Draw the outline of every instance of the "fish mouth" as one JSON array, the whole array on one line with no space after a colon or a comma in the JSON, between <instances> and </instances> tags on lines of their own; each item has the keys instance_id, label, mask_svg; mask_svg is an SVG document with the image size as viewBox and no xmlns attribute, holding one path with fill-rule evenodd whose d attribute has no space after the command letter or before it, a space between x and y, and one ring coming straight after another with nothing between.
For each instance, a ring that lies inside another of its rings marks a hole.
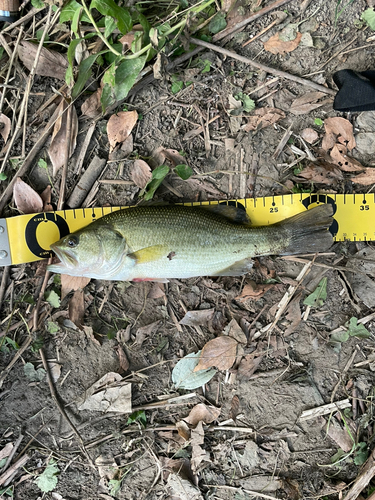
<instances>
[{"instance_id":1,"label":"fish mouth","mask_svg":"<svg viewBox=\"0 0 375 500\"><path fill-rule=\"evenodd\" d=\"M77 267L78 263L77 259L67 251L60 248L55 244L51 244L50 247L51 249L60 260L60 263L53 264L47 267L51 272L61 272L61 270L69 269L73 269Z\"/></svg>"}]
</instances>

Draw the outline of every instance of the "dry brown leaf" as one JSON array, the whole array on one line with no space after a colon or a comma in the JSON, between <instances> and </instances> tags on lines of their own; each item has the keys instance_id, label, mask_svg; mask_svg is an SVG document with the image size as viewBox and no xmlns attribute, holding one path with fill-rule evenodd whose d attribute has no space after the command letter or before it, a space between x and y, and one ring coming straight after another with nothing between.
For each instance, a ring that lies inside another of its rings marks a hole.
<instances>
[{"instance_id":1,"label":"dry brown leaf","mask_svg":"<svg viewBox=\"0 0 375 500\"><path fill-rule=\"evenodd\" d=\"M125 157L130 155L133 151L133 136L130 134L126 140L122 143L121 148L120 148L123 153Z\"/></svg>"},{"instance_id":2,"label":"dry brown leaf","mask_svg":"<svg viewBox=\"0 0 375 500\"><path fill-rule=\"evenodd\" d=\"M109 372L85 391L85 399L78 407L79 410L89 410L107 412L132 413L131 392L131 383L124 382L118 373ZM115 387L110 387L110 384L115 384Z\"/></svg>"},{"instance_id":3,"label":"dry brown leaf","mask_svg":"<svg viewBox=\"0 0 375 500\"><path fill-rule=\"evenodd\" d=\"M235 319L232 319L228 325L226 327L223 333L227 335L235 340L239 343L247 345L247 338L244 332Z\"/></svg>"},{"instance_id":4,"label":"dry brown leaf","mask_svg":"<svg viewBox=\"0 0 375 500\"><path fill-rule=\"evenodd\" d=\"M140 347L146 338L147 336L151 336L160 324L160 320L155 322L154 322L146 326L138 328L136 334L136 343L138 347Z\"/></svg>"},{"instance_id":5,"label":"dry brown leaf","mask_svg":"<svg viewBox=\"0 0 375 500\"><path fill-rule=\"evenodd\" d=\"M51 187L49 184L45 189L40 195L43 202L43 211L45 212L49 211L53 211L53 208L51 202Z\"/></svg>"},{"instance_id":6,"label":"dry brown leaf","mask_svg":"<svg viewBox=\"0 0 375 500\"><path fill-rule=\"evenodd\" d=\"M120 372L121 374L121 370L124 374L127 370L128 371L130 364L126 355L123 349L119 344L116 348L117 355L119 359L120 368Z\"/></svg>"},{"instance_id":7,"label":"dry brown leaf","mask_svg":"<svg viewBox=\"0 0 375 500\"><path fill-rule=\"evenodd\" d=\"M165 297L164 286L164 284L162 283L154 282L147 296L147 298L154 299Z\"/></svg>"},{"instance_id":8,"label":"dry brown leaf","mask_svg":"<svg viewBox=\"0 0 375 500\"><path fill-rule=\"evenodd\" d=\"M187 164L187 162L186 158L181 155L177 150L171 149L162 149L162 154L171 162L173 166L176 166L180 164Z\"/></svg>"},{"instance_id":9,"label":"dry brown leaf","mask_svg":"<svg viewBox=\"0 0 375 500\"><path fill-rule=\"evenodd\" d=\"M193 475L191 469L190 462L187 458L173 459L169 458L160 456L158 459L162 465L163 473L163 480L167 480L171 472L175 472L176 473L183 478L188 479L192 482L193 480Z\"/></svg>"},{"instance_id":10,"label":"dry brown leaf","mask_svg":"<svg viewBox=\"0 0 375 500\"><path fill-rule=\"evenodd\" d=\"M290 110L293 114L298 115L306 114L313 110L318 108L332 101L331 98L318 102L321 98L327 96L322 92L307 92L307 93L293 101Z\"/></svg>"},{"instance_id":11,"label":"dry brown leaf","mask_svg":"<svg viewBox=\"0 0 375 500\"><path fill-rule=\"evenodd\" d=\"M75 292L69 302L68 308L69 318L78 328L82 329L85 309L84 292L81 288L75 291Z\"/></svg>"},{"instance_id":12,"label":"dry brown leaf","mask_svg":"<svg viewBox=\"0 0 375 500\"><path fill-rule=\"evenodd\" d=\"M101 115L102 111L101 102L102 88L100 87L90 96L85 100L81 106L81 114L91 118L95 118Z\"/></svg>"},{"instance_id":13,"label":"dry brown leaf","mask_svg":"<svg viewBox=\"0 0 375 500\"><path fill-rule=\"evenodd\" d=\"M242 359L239 366L237 373L238 378L242 380L249 380L257 369L263 358L263 355L254 356L257 353L250 353L252 354L245 355Z\"/></svg>"},{"instance_id":14,"label":"dry brown leaf","mask_svg":"<svg viewBox=\"0 0 375 500\"><path fill-rule=\"evenodd\" d=\"M0 114L0 134L6 144L8 137L11 130L11 121L5 114L1 113Z\"/></svg>"},{"instance_id":15,"label":"dry brown leaf","mask_svg":"<svg viewBox=\"0 0 375 500\"><path fill-rule=\"evenodd\" d=\"M238 342L229 336L222 336L217 338L213 339L206 343L201 352L198 364L195 368L194 372L208 368L215 367L220 370L227 370L231 368L236 359Z\"/></svg>"},{"instance_id":16,"label":"dry brown leaf","mask_svg":"<svg viewBox=\"0 0 375 500\"><path fill-rule=\"evenodd\" d=\"M340 169L336 165L320 160L319 162L311 163L297 175L298 182L305 178L305 180L317 183L332 185L343 180L343 175Z\"/></svg>"},{"instance_id":17,"label":"dry brown leaf","mask_svg":"<svg viewBox=\"0 0 375 500\"><path fill-rule=\"evenodd\" d=\"M323 139L322 148L325 150L331 149L337 141L341 142L346 146L349 151L355 148L356 144L355 139L353 133L353 127L351 123L347 120L341 117L334 117L332 118L328 118L324 121L324 125L326 134ZM340 136L342 139L340 141Z\"/></svg>"},{"instance_id":18,"label":"dry brown leaf","mask_svg":"<svg viewBox=\"0 0 375 500\"><path fill-rule=\"evenodd\" d=\"M286 329L284 333L285 336L289 335L295 332L302 319L300 304L301 294L297 295L290 303L286 311L285 315L285 319L291 323Z\"/></svg>"},{"instance_id":19,"label":"dry brown leaf","mask_svg":"<svg viewBox=\"0 0 375 500\"><path fill-rule=\"evenodd\" d=\"M351 157L347 156L347 148L341 144L335 144L330 153L330 155L334 163L339 166L341 170L349 172L362 171L364 168L359 161Z\"/></svg>"},{"instance_id":20,"label":"dry brown leaf","mask_svg":"<svg viewBox=\"0 0 375 500\"><path fill-rule=\"evenodd\" d=\"M232 397L231 406L229 414L231 419L235 422L236 422L236 418L239 413L240 405L240 400L238 396L236 395Z\"/></svg>"},{"instance_id":21,"label":"dry brown leaf","mask_svg":"<svg viewBox=\"0 0 375 500\"><path fill-rule=\"evenodd\" d=\"M284 41L280 39L279 32L274 35L266 42L264 44L264 49L274 54L285 54L293 51L297 48L300 43L302 37L302 33L298 32L296 38L290 41Z\"/></svg>"},{"instance_id":22,"label":"dry brown leaf","mask_svg":"<svg viewBox=\"0 0 375 500\"><path fill-rule=\"evenodd\" d=\"M246 131L260 130L261 129L272 125L285 117L285 113L281 110L276 108L260 108L255 110L252 116L247 117L248 122L240 128Z\"/></svg>"},{"instance_id":23,"label":"dry brown leaf","mask_svg":"<svg viewBox=\"0 0 375 500\"><path fill-rule=\"evenodd\" d=\"M107 124L107 130L108 138L110 146L110 153L114 150L117 144L120 144L124 142L130 134L136 123L138 118L138 114L135 110L133 111L128 111L120 112L111 116Z\"/></svg>"},{"instance_id":24,"label":"dry brown leaf","mask_svg":"<svg viewBox=\"0 0 375 500\"><path fill-rule=\"evenodd\" d=\"M151 169L147 163L144 160L138 159L133 162L131 170L131 178L133 181L139 188L144 189L151 178L152 177L152 173Z\"/></svg>"},{"instance_id":25,"label":"dry brown leaf","mask_svg":"<svg viewBox=\"0 0 375 500\"><path fill-rule=\"evenodd\" d=\"M205 309L201 310L189 311L185 314L184 318L179 322L181 325L192 326L208 326L213 317L214 313L214 308L210 309Z\"/></svg>"},{"instance_id":26,"label":"dry brown leaf","mask_svg":"<svg viewBox=\"0 0 375 500\"><path fill-rule=\"evenodd\" d=\"M130 32L122 36L119 40L123 47L122 51L123 55L126 51L130 49L135 37L135 33L134 31L130 31Z\"/></svg>"},{"instance_id":27,"label":"dry brown leaf","mask_svg":"<svg viewBox=\"0 0 375 500\"><path fill-rule=\"evenodd\" d=\"M49 372L50 372L53 382L55 382L60 378L61 372L62 367L60 363L52 362L48 361Z\"/></svg>"},{"instance_id":28,"label":"dry brown leaf","mask_svg":"<svg viewBox=\"0 0 375 500\"><path fill-rule=\"evenodd\" d=\"M13 443L9 442L0 450L0 460L1 460L8 457L12 451L13 447L14 447Z\"/></svg>"},{"instance_id":29,"label":"dry brown leaf","mask_svg":"<svg viewBox=\"0 0 375 500\"><path fill-rule=\"evenodd\" d=\"M66 158L66 141L69 141L69 158L71 157L76 147L76 141L78 130L78 119L75 107L71 104L71 110L70 114L71 118L70 137L67 137L68 121L68 104L64 98L60 103L58 109L59 116L56 122L53 130L51 142L48 151L53 167L53 176L55 176L59 169L64 166Z\"/></svg>"},{"instance_id":30,"label":"dry brown leaf","mask_svg":"<svg viewBox=\"0 0 375 500\"><path fill-rule=\"evenodd\" d=\"M91 278L81 277L70 276L65 274L61 274L61 300L63 300L67 294L72 291L76 291L80 289L84 289L86 285L90 282Z\"/></svg>"},{"instance_id":31,"label":"dry brown leaf","mask_svg":"<svg viewBox=\"0 0 375 500\"><path fill-rule=\"evenodd\" d=\"M202 403L200 403L193 407L188 416L188 417L184 418L184 421L194 428L195 428L200 421L206 424L211 423L218 418L221 412L221 409L210 405L206 405Z\"/></svg>"},{"instance_id":32,"label":"dry brown leaf","mask_svg":"<svg viewBox=\"0 0 375 500\"><path fill-rule=\"evenodd\" d=\"M204 461L210 461L208 453L200 446L204 443L204 436L203 423L199 422L196 428L191 431L191 444L192 448L191 463L192 470L194 474L198 474L200 464Z\"/></svg>"},{"instance_id":33,"label":"dry brown leaf","mask_svg":"<svg viewBox=\"0 0 375 500\"><path fill-rule=\"evenodd\" d=\"M176 428L180 437L181 437L186 441L188 441L190 438L191 432L190 434L190 429L186 422L182 420L183 421L178 421L176 424Z\"/></svg>"},{"instance_id":34,"label":"dry brown leaf","mask_svg":"<svg viewBox=\"0 0 375 500\"><path fill-rule=\"evenodd\" d=\"M278 286L277 284L257 284L255 281L251 280L245 285L241 294L234 299L240 302L244 302L248 300L254 300L256 301L263 297L264 294L269 290L274 288Z\"/></svg>"},{"instance_id":35,"label":"dry brown leaf","mask_svg":"<svg viewBox=\"0 0 375 500\"><path fill-rule=\"evenodd\" d=\"M35 72L39 75L56 78L65 82L65 74L68 67L68 61L66 57L55 51L50 50L44 47L42 47ZM19 57L28 70L31 70L35 62L38 45L23 40L18 47L18 53Z\"/></svg>"},{"instance_id":36,"label":"dry brown leaf","mask_svg":"<svg viewBox=\"0 0 375 500\"><path fill-rule=\"evenodd\" d=\"M16 205L17 209L25 214L37 213L43 211L43 203L42 199L38 193L21 179L18 177L14 185L13 192L14 201Z\"/></svg>"},{"instance_id":37,"label":"dry brown leaf","mask_svg":"<svg viewBox=\"0 0 375 500\"><path fill-rule=\"evenodd\" d=\"M310 128L306 128L302 130L300 134L303 139L310 144L314 143L318 138L319 137L317 132L314 129Z\"/></svg>"},{"instance_id":38,"label":"dry brown leaf","mask_svg":"<svg viewBox=\"0 0 375 500\"><path fill-rule=\"evenodd\" d=\"M351 178L352 182L362 185L366 185L364 186L375 184L375 168L369 167L365 167L365 172Z\"/></svg>"}]
</instances>

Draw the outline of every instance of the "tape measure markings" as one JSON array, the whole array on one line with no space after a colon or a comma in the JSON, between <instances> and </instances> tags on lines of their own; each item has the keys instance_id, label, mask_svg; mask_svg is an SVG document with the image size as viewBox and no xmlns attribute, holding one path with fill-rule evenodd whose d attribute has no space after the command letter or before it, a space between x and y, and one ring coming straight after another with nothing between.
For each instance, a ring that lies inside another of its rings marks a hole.
<instances>
[{"instance_id":1,"label":"tape measure markings","mask_svg":"<svg viewBox=\"0 0 375 500\"><path fill-rule=\"evenodd\" d=\"M254 226L273 224L298 213L311 206L322 203L330 203L334 211L334 224L330 227L337 241L351 240L356 241L375 241L375 224L373 218L373 212L375 208L375 192L371 200L370 194L321 194L300 193L296 194L281 195L259 198L253 198L217 201L195 202L184 203L188 206L210 206L220 203L224 203L237 206L243 206ZM119 206L117 207L103 207L75 209L18 216L6 219L0 219L0 266L30 262L50 256L50 244L67 234L82 228L105 215L127 207Z\"/></svg>"}]
</instances>

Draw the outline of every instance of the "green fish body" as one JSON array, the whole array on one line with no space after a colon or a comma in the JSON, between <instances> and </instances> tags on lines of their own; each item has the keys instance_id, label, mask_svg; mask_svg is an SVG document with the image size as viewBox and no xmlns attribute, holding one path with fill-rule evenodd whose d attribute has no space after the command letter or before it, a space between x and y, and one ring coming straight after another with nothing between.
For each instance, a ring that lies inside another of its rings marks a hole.
<instances>
[{"instance_id":1,"label":"green fish body","mask_svg":"<svg viewBox=\"0 0 375 500\"><path fill-rule=\"evenodd\" d=\"M236 223L231 216L227 217L226 209L213 211L197 207L171 206L128 208L105 216L79 231L65 237L50 247L60 259L60 263L49 266L49 270L75 276L84 276L99 279L137 281L147 280L166 281L170 278L187 278L199 276L234 276L243 275L252 268L252 257L268 255L282 255L324 251L332 244L332 237L328 230L332 222L332 208L328 205L322 205L273 225L260 227L253 227L246 223Z\"/></svg>"}]
</instances>

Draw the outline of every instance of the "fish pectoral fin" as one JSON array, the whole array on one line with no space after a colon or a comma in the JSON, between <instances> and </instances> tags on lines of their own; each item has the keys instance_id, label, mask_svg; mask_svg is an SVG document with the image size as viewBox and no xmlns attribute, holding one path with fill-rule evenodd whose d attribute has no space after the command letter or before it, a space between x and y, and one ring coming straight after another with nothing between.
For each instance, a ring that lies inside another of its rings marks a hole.
<instances>
[{"instance_id":1,"label":"fish pectoral fin","mask_svg":"<svg viewBox=\"0 0 375 500\"><path fill-rule=\"evenodd\" d=\"M160 259L163 257L167 258L169 253L168 248L163 245L155 245L153 246L146 247L129 254L129 258L130 257L135 260L137 264L149 263Z\"/></svg>"},{"instance_id":2,"label":"fish pectoral fin","mask_svg":"<svg viewBox=\"0 0 375 500\"><path fill-rule=\"evenodd\" d=\"M241 276L249 272L253 266L254 262L251 258L247 258L236 262L232 265L215 274L211 275L212 276Z\"/></svg>"}]
</instances>

